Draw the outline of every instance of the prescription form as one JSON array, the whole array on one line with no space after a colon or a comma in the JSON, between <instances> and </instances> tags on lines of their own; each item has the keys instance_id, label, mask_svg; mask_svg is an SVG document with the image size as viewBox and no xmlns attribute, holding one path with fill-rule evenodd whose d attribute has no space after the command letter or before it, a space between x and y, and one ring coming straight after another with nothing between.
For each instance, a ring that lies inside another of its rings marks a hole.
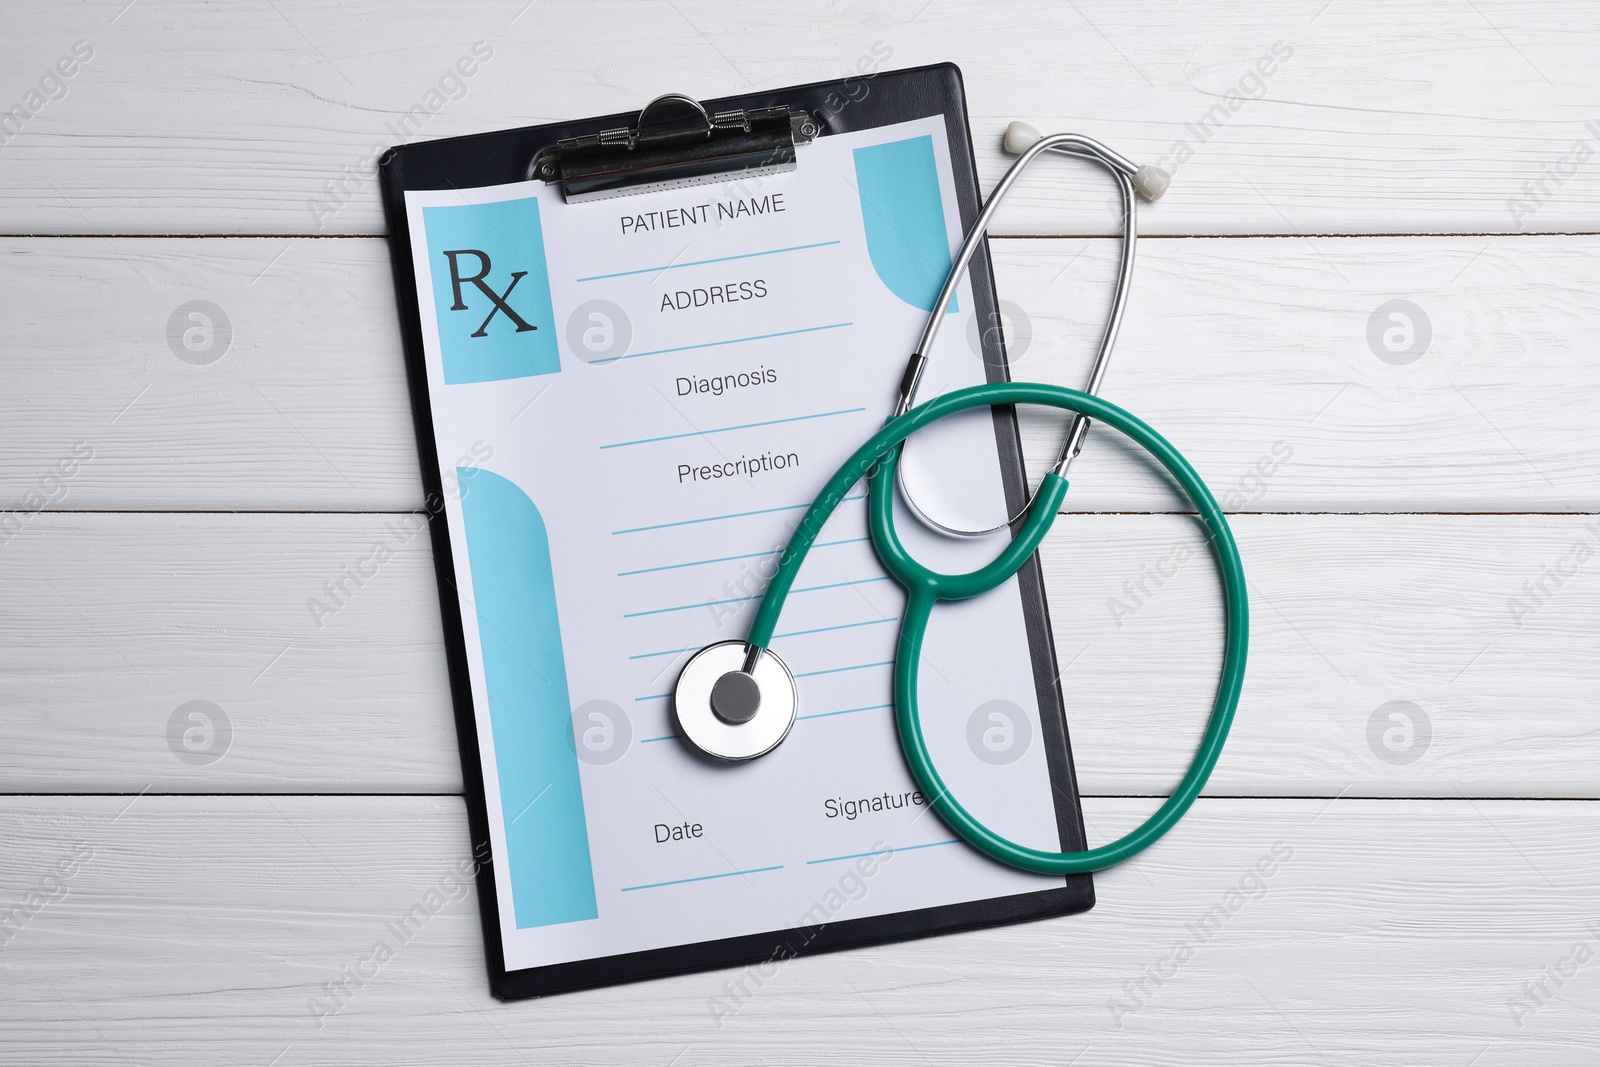
<instances>
[{"instance_id":1,"label":"prescription form","mask_svg":"<svg viewBox=\"0 0 1600 1067\"><path fill-rule=\"evenodd\" d=\"M406 193L432 413L448 523L484 777L505 964L513 970L1051 889L1062 881L1008 869L955 840L905 770L890 708L891 665L904 593L885 576L868 541L861 484L833 514L795 583L772 646L796 674L799 718L775 752L744 764L719 764L694 753L677 734L669 696L683 663L708 642L742 638L788 535L827 478L891 413L899 377L962 235L943 120L937 117L822 138L800 149L796 172L568 205L544 182ZM936 610L921 660L922 711L930 748L953 793L983 822L1032 847L1061 848L1017 579L995 592ZM917 468L946 474L973 518L996 524L1006 517L993 424L985 410L948 420L917 443ZM963 282L932 354L921 397L985 381L969 283ZM972 569L993 556L1005 534L964 543L936 536L902 513L901 535L922 561L945 570Z\"/></svg>"}]
</instances>

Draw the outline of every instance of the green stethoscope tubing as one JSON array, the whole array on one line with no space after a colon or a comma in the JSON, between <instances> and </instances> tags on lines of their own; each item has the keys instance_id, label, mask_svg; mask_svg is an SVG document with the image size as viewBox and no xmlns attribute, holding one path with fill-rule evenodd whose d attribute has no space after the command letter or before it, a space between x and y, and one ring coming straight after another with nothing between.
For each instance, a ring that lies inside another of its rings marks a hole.
<instances>
[{"instance_id":1,"label":"green stethoscope tubing","mask_svg":"<svg viewBox=\"0 0 1600 1067\"><path fill-rule=\"evenodd\" d=\"M890 420L840 467L807 510L783 552L754 618L747 640L752 647L767 648L794 578L826 520L861 477L869 477L869 533L882 564L908 594L893 669L894 708L901 747L914 780L940 817L966 842L996 860L1035 873L1062 875L1098 871L1137 855L1173 828L1199 796L1222 751L1238 705L1245 672L1248 641L1248 596L1238 549L1221 507L1194 468L1173 445L1133 414L1099 397L1065 387L1035 383L991 383L950 392ZM953 797L929 754L922 727L918 697L918 669L926 627L937 601L965 599L993 589L1010 579L1038 548L1057 516L1069 484L1055 472L1047 474L1009 545L988 565L961 575L940 574L918 563L904 548L894 528L895 469L902 443L914 432L947 416L976 407L1021 404L1041 405L1076 412L1115 428L1144 448L1171 474L1200 515L1223 583L1225 630L1224 656L1214 704L1192 763L1169 798L1139 827L1113 842L1084 851L1062 852L1036 849L1013 842L985 826Z\"/></svg>"}]
</instances>

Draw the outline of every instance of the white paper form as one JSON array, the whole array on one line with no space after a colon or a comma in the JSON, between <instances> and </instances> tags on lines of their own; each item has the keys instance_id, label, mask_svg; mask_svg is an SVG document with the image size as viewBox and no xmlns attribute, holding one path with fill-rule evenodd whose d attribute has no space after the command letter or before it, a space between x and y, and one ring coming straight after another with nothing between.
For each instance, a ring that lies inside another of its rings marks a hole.
<instances>
[{"instance_id":1,"label":"white paper form","mask_svg":"<svg viewBox=\"0 0 1600 1067\"><path fill-rule=\"evenodd\" d=\"M788 534L832 471L889 416L904 363L962 235L942 118L823 137L802 149L794 173L570 205L543 182L407 194L433 418L485 780L506 965L510 970L1049 889L1062 883L999 866L958 842L926 804L902 763L890 707L890 667L904 595L884 573L867 541L862 484L823 529L786 605L773 645L798 678L799 721L773 754L736 766L697 757L677 735L669 694L684 661L710 641L741 639ZM920 676L930 750L960 801L994 828L1030 846L1060 848L1020 594L1015 579L996 592L935 611ZM918 456L980 495L964 503L994 523L1005 518L996 440L987 412L951 421ZM921 397L984 381L984 365L973 345L971 286L963 284L934 352ZM968 570L992 558L1004 536L954 543L901 516L901 535L923 561L946 570Z\"/></svg>"}]
</instances>

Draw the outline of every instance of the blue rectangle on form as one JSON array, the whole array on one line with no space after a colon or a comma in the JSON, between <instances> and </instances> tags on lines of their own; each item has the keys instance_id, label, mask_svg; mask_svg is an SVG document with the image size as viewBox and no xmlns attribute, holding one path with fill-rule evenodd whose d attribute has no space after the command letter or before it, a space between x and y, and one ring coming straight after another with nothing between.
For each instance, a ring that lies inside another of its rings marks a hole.
<instances>
[{"instance_id":1,"label":"blue rectangle on form","mask_svg":"<svg viewBox=\"0 0 1600 1067\"><path fill-rule=\"evenodd\" d=\"M519 929L598 918L598 914L547 533L538 509L518 485L497 474L475 468L458 468L475 611L477 616L506 843L506 855L498 859L508 867L516 925Z\"/></svg>"},{"instance_id":2,"label":"blue rectangle on form","mask_svg":"<svg viewBox=\"0 0 1600 1067\"><path fill-rule=\"evenodd\" d=\"M560 364L538 203L535 197L495 202L422 208L445 384L495 381L559 372Z\"/></svg>"}]
</instances>

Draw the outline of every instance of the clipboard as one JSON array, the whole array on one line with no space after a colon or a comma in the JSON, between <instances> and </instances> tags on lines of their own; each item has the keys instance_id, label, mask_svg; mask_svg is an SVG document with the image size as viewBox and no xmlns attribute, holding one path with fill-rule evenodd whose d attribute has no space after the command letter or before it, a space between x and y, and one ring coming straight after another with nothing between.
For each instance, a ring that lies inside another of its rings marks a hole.
<instances>
[{"instance_id":1,"label":"clipboard","mask_svg":"<svg viewBox=\"0 0 1600 1067\"><path fill-rule=\"evenodd\" d=\"M503 897L511 862L494 847L496 825L485 785L500 786L486 771L483 686L475 683L473 637L480 623L462 586L465 533L451 526L452 504L474 470L442 461L436 421L438 366L430 380L424 306L414 253L419 237L407 195L542 182L560 188L567 203L628 195L638 189L686 188L765 174L805 173L807 144L925 118L942 119L961 228L969 227L981 206L960 70L951 63L699 102L680 97L662 98L644 111L401 146L384 155L380 170L455 710L472 846L461 872L475 875L492 993L506 1000L712 968L764 968L793 956L1079 912L1094 906L1091 876L1046 879L1040 888L959 902L797 924L530 966L508 958L510 904ZM1026 649L1056 835L1064 851L1087 847L1040 565L1035 556L1017 574ZM1015 411L994 409L992 424L1005 507L1014 515L1028 495ZM999 323L990 259L983 247L970 265L972 311L980 322ZM1010 377L999 329L979 333L984 377L993 382ZM484 329L519 332L523 322L495 303ZM913 336L907 334L904 347L883 354L885 366L897 374ZM449 264L461 304L463 269L453 258ZM863 854L883 859L896 848Z\"/></svg>"}]
</instances>

